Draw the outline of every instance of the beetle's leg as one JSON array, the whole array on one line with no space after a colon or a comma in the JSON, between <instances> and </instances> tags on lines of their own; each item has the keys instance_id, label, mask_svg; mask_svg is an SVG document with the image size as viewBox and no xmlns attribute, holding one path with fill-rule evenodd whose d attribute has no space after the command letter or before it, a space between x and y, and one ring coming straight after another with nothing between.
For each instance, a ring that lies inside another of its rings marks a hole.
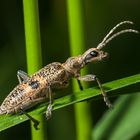
<instances>
[{"instance_id":1,"label":"beetle's leg","mask_svg":"<svg viewBox=\"0 0 140 140\"><path fill-rule=\"evenodd\" d=\"M49 104L46 111L46 118L49 119L50 119L52 112L52 92L50 86L47 90L47 92L49 99Z\"/></svg>"},{"instance_id":2,"label":"beetle's leg","mask_svg":"<svg viewBox=\"0 0 140 140\"><path fill-rule=\"evenodd\" d=\"M39 129L38 126L39 125L39 121L34 118L22 109L20 109L22 113L26 115L34 124L34 127L37 131Z\"/></svg>"},{"instance_id":3,"label":"beetle's leg","mask_svg":"<svg viewBox=\"0 0 140 140\"><path fill-rule=\"evenodd\" d=\"M31 77L26 73L24 71L18 70L17 73L17 77L20 84L22 81L25 81L29 78Z\"/></svg>"},{"instance_id":4,"label":"beetle's leg","mask_svg":"<svg viewBox=\"0 0 140 140\"><path fill-rule=\"evenodd\" d=\"M83 90L83 87L80 81L81 80L77 80L80 90Z\"/></svg>"},{"instance_id":5,"label":"beetle's leg","mask_svg":"<svg viewBox=\"0 0 140 140\"><path fill-rule=\"evenodd\" d=\"M102 83L101 85L100 80L95 76L97 75L88 74L90 75L88 75L77 77L78 80L85 81L96 81L100 89L103 96L104 100L106 104L109 108L112 107L112 103L111 105L110 101L107 96L104 90L103 91Z\"/></svg>"},{"instance_id":6,"label":"beetle's leg","mask_svg":"<svg viewBox=\"0 0 140 140\"><path fill-rule=\"evenodd\" d=\"M20 108L21 113L25 114L34 124L34 127L37 131L38 129L39 121L34 118L26 112L23 110L25 110L31 107L31 106L35 106L34 105L43 101L46 99L46 96L44 96L42 97L34 98L29 101L23 103L25 104L21 105L23 106L21 107Z\"/></svg>"}]
</instances>

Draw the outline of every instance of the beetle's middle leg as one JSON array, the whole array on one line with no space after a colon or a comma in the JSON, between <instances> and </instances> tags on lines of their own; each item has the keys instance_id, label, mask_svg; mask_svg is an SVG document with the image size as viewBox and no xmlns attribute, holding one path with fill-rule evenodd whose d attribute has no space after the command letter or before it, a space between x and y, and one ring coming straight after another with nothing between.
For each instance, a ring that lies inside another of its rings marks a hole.
<instances>
[{"instance_id":1,"label":"beetle's middle leg","mask_svg":"<svg viewBox=\"0 0 140 140\"><path fill-rule=\"evenodd\" d=\"M95 76L97 75L88 74L90 75L88 75L77 77L78 80L85 81L96 81L100 89L103 96L104 100L106 104L109 108L112 107L112 103L111 105L110 101L107 96L104 90L103 91L102 83L101 85L100 80Z\"/></svg>"},{"instance_id":2,"label":"beetle's middle leg","mask_svg":"<svg viewBox=\"0 0 140 140\"><path fill-rule=\"evenodd\" d=\"M49 119L50 119L52 112L53 107L52 104L53 101L51 88L50 86L47 90L47 92L49 99L49 104L46 111L46 118Z\"/></svg>"},{"instance_id":3,"label":"beetle's middle leg","mask_svg":"<svg viewBox=\"0 0 140 140\"><path fill-rule=\"evenodd\" d=\"M80 90L83 90L83 86L81 82L79 81L81 80L77 80Z\"/></svg>"},{"instance_id":4,"label":"beetle's middle leg","mask_svg":"<svg viewBox=\"0 0 140 140\"><path fill-rule=\"evenodd\" d=\"M20 83L27 80L27 79L31 77L26 73L24 71L18 70L17 72L17 76L19 83Z\"/></svg>"}]
</instances>

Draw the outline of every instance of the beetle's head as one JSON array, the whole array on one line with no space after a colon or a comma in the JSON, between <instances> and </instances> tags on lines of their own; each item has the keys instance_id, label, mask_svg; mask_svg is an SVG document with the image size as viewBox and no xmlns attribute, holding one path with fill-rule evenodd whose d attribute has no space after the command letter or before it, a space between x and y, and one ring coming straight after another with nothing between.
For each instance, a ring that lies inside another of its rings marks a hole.
<instances>
[{"instance_id":1,"label":"beetle's head","mask_svg":"<svg viewBox=\"0 0 140 140\"><path fill-rule=\"evenodd\" d=\"M86 65L87 64L91 62L101 61L102 60L108 56L108 53L103 51L96 48L92 48L88 50L82 55L83 61Z\"/></svg>"}]
</instances>

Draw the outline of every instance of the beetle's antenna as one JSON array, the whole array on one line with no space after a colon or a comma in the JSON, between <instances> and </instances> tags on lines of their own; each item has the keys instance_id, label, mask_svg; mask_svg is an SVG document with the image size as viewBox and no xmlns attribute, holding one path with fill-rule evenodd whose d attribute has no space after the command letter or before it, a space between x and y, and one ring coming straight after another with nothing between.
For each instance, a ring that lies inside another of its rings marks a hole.
<instances>
[{"instance_id":1,"label":"beetle's antenna","mask_svg":"<svg viewBox=\"0 0 140 140\"><path fill-rule=\"evenodd\" d=\"M139 31L131 29L126 29L121 31L120 31L114 34L109 38L103 42L100 43L97 47L97 49L101 49L108 43L113 39L122 34L130 32L135 33L137 33L138 35Z\"/></svg>"},{"instance_id":2,"label":"beetle's antenna","mask_svg":"<svg viewBox=\"0 0 140 140\"><path fill-rule=\"evenodd\" d=\"M124 24L135 24L133 22L129 21L125 21L118 23L116 26L112 28L109 32L104 38L102 42L102 43L106 40L107 40L108 37L119 27Z\"/></svg>"},{"instance_id":3,"label":"beetle's antenna","mask_svg":"<svg viewBox=\"0 0 140 140\"><path fill-rule=\"evenodd\" d=\"M134 33L138 33L136 34L140 33L136 30L130 29L126 29L121 31L120 31L114 34L103 43L104 45L104 46L108 43L113 39L118 36L124 33L133 32Z\"/></svg>"},{"instance_id":4,"label":"beetle's antenna","mask_svg":"<svg viewBox=\"0 0 140 140\"><path fill-rule=\"evenodd\" d=\"M133 22L129 21L124 21L122 22L121 22L114 27L114 28L110 30L108 34L104 37L103 41L97 46L97 49L101 49L108 43L113 39L118 36L124 33L131 32L135 33L139 33L137 30L129 29L122 30L114 34L110 37L109 36L119 27L124 24L133 24Z\"/></svg>"}]
</instances>

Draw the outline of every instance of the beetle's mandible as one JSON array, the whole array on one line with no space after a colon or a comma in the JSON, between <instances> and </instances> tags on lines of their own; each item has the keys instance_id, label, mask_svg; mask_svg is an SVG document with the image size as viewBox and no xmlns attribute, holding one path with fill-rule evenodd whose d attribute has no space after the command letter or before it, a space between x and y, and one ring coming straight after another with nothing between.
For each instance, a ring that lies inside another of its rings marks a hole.
<instances>
[{"instance_id":1,"label":"beetle's mandible","mask_svg":"<svg viewBox=\"0 0 140 140\"><path fill-rule=\"evenodd\" d=\"M5 99L1 105L0 108L0 114L12 114L16 113L21 112L23 113L33 121L36 129L39 122L33 118L27 113L25 111L35 105L39 103L44 101L47 97L49 100L49 104L46 111L46 118L50 118L52 110L52 90L56 88L64 88L68 84L69 80L73 77L77 79L79 84L81 85L79 81L95 81L97 82L103 96L105 102L108 107L111 107L111 104L105 93L99 80L95 75L91 74L90 74L83 76L80 75L80 70L86 65L91 62L100 61L107 57L107 53L101 50L107 44L114 38L120 35L121 34L129 32L138 33L138 31L137 30L129 29L122 30L113 34L114 31L119 27L124 24L133 24L133 22L129 21L123 21L118 24L112 29L110 31L96 48L91 48L85 52L81 55L73 57L68 58L65 63L54 62L44 67L34 74L30 76L26 73L22 71L18 71L17 75L19 82L19 83L10 93ZM82 90L82 86L79 87L81 87Z\"/></svg>"}]
</instances>

